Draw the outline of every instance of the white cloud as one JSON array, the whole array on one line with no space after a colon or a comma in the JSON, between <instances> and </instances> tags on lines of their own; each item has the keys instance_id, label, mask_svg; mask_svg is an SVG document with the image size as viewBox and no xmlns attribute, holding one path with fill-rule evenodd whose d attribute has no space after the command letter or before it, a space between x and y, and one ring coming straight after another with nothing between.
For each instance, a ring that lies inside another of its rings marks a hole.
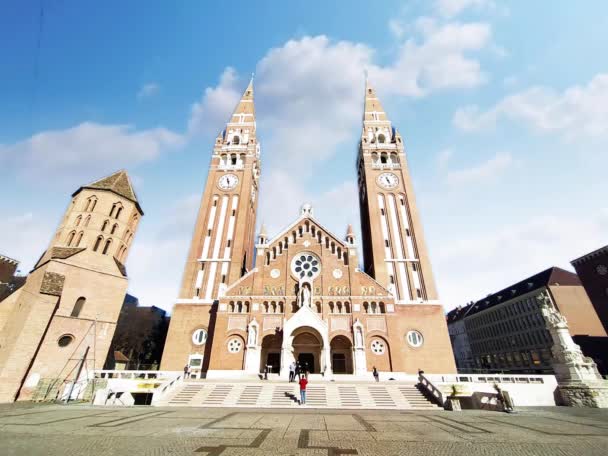
<instances>
[{"instance_id":1,"label":"white cloud","mask_svg":"<svg viewBox=\"0 0 608 456\"><path fill-rule=\"evenodd\" d=\"M143 85L140 89L137 94L137 98L140 99L147 98L152 96L158 93L160 89L160 87L157 83L151 82L152 83L147 83Z\"/></svg>"},{"instance_id":2,"label":"white cloud","mask_svg":"<svg viewBox=\"0 0 608 456\"><path fill-rule=\"evenodd\" d=\"M447 174L447 182L451 185L455 185L473 183L477 183L481 181L493 179L510 167L514 162L511 153L497 153L494 157L480 164L467 168L456 170L450 170Z\"/></svg>"},{"instance_id":3,"label":"white cloud","mask_svg":"<svg viewBox=\"0 0 608 456\"><path fill-rule=\"evenodd\" d=\"M53 234L54 227L46 220L42 220L43 217L28 212L22 214L6 215L0 218L0 235L3 245L1 253L17 260L20 262L19 269L23 274L29 272L46 248Z\"/></svg>"},{"instance_id":4,"label":"white cloud","mask_svg":"<svg viewBox=\"0 0 608 456\"><path fill-rule=\"evenodd\" d=\"M440 151L437 157L437 164L440 170L442 170L446 169L449 163L453 156L454 155L453 150L448 148L449 149L444 149Z\"/></svg>"},{"instance_id":5,"label":"white cloud","mask_svg":"<svg viewBox=\"0 0 608 456\"><path fill-rule=\"evenodd\" d=\"M404 36L405 32L405 28L404 24L401 20L393 18L391 19L390 19L388 24L389 28L390 31L395 38L400 39Z\"/></svg>"},{"instance_id":6,"label":"white cloud","mask_svg":"<svg viewBox=\"0 0 608 456\"><path fill-rule=\"evenodd\" d=\"M435 8L440 15L449 18L457 15L469 8L481 9L481 8L493 6L493 2L489 0L437 0L435 4Z\"/></svg>"},{"instance_id":7,"label":"white cloud","mask_svg":"<svg viewBox=\"0 0 608 456\"><path fill-rule=\"evenodd\" d=\"M484 112L479 106L473 105L461 108L455 112L453 119L454 125L465 131L476 131L495 127L498 121L503 118L520 122L531 127L537 131L545 133L557 132L569 139L582 137L597 138L604 138L608 136L608 73L596 75L586 86L574 86L560 92L544 87L534 87L506 97Z\"/></svg>"},{"instance_id":8,"label":"white cloud","mask_svg":"<svg viewBox=\"0 0 608 456\"><path fill-rule=\"evenodd\" d=\"M501 228L480 235L476 233L467 235L466 231L455 237L445 238L435 244L434 264L442 301L447 309L481 298L487 294L495 292L527 277L553 266L571 269L569 262L578 257L606 244L606 232L608 232L608 207L597 213L578 218L547 215L530 219L522 223L504 223Z\"/></svg>"},{"instance_id":9,"label":"white cloud","mask_svg":"<svg viewBox=\"0 0 608 456\"><path fill-rule=\"evenodd\" d=\"M0 145L0 161L27 177L53 176L56 181L68 176L102 175L123 167L155 159L164 151L183 145L183 136L161 127L145 130L137 130L131 125L106 125L89 122L84 122L74 127L63 130L54 130L38 133L23 141L10 145Z\"/></svg>"},{"instance_id":10,"label":"white cloud","mask_svg":"<svg viewBox=\"0 0 608 456\"><path fill-rule=\"evenodd\" d=\"M192 134L198 133L217 134L222 130L230 115L236 106L245 87L239 87L240 82L236 72L232 67L227 67L220 77L219 84L215 87L210 87L206 88L200 101L192 105L190 118L188 122L188 131Z\"/></svg>"}]
</instances>

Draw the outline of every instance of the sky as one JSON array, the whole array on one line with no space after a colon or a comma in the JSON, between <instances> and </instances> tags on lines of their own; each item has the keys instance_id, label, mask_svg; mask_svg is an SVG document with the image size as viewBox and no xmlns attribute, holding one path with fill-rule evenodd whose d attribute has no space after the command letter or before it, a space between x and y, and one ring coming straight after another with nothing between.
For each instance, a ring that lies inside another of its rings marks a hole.
<instances>
[{"instance_id":1,"label":"sky","mask_svg":"<svg viewBox=\"0 0 608 456\"><path fill-rule=\"evenodd\" d=\"M608 61L604 56L608 35L608 2L590 0L584 3L474 0L308 2L260 1L205 2L26 0L3 2L0 23L0 253L21 261L20 270L26 274L47 246L75 189L120 169L127 169L145 212L128 259L129 290L142 304L171 309L177 294L215 139L254 72L258 140L261 144L262 168L258 223L264 222L271 237L296 218L302 203L312 202L317 220L342 237L348 224L359 225L355 162L361 127L365 71L391 119L402 135L441 301L447 310L482 297L553 265L571 269L569 261L608 243Z\"/></svg>"}]
</instances>

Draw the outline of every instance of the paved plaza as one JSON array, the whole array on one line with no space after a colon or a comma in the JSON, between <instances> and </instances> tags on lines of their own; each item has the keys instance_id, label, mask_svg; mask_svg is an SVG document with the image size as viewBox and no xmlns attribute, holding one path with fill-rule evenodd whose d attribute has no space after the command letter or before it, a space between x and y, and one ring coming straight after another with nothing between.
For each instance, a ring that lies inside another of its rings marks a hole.
<instances>
[{"instance_id":1,"label":"paved plaza","mask_svg":"<svg viewBox=\"0 0 608 456\"><path fill-rule=\"evenodd\" d=\"M608 455L608 410L551 408L524 410L512 415L486 411L447 412L443 411L322 410L304 409L299 410L180 408L151 408L147 407L113 408L69 405L0 405L0 447L2 455L130 455L259 455L363 455L372 456L395 455L516 455Z\"/></svg>"}]
</instances>

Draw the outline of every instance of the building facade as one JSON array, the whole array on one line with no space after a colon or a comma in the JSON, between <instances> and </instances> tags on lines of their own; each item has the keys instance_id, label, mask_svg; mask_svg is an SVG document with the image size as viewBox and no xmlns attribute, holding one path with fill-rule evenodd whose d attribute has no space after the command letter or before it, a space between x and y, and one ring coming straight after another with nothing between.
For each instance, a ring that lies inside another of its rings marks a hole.
<instances>
[{"instance_id":1,"label":"building facade","mask_svg":"<svg viewBox=\"0 0 608 456\"><path fill-rule=\"evenodd\" d=\"M225 129L216 139L179 296L173 310L161 366L162 370L181 370L187 364L193 376L232 376L253 375L268 369L286 376L289 364L297 360L313 373L366 375L375 366L379 371L415 374L419 368L429 372L454 372L455 367L442 306L438 300L415 201L402 138L389 121L372 87L366 83L363 128L357 160L365 271L358 269L358 248L352 228L348 227L344 238L331 233L314 217L313 208L305 203L295 221L270 239L262 227L256 243L255 230L260 172L260 146L257 140L253 88L250 82Z\"/></svg>"},{"instance_id":2,"label":"building facade","mask_svg":"<svg viewBox=\"0 0 608 456\"><path fill-rule=\"evenodd\" d=\"M553 359L551 349L553 342L542 313L540 296L547 293L558 311L566 318L572 335L605 336L606 334L576 274L556 267L552 267L467 306L454 309L446 315L459 370L491 370L518 373L553 373Z\"/></svg>"},{"instance_id":3,"label":"building facade","mask_svg":"<svg viewBox=\"0 0 608 456\"><path fill-rule=\"evenodd\" d=\"M124 170L80 188L75 193L48 247L27 277L25 285L0 303L0 402L31 399L42 389L53 398L65 380L73 380L79 363L84 360L87 369L101 369L105 361L127 287L127 278L124 264L140 219L143 214L128 177Z\"/></svg>"},{"instance_id":4,"label":"building facade","mask_svg":"<svg viewBox=\"0 0 608 456\"><path fill-rule=\"evenodd\" d=\"M25 277L17 274L17 270L19 262L9 257L0 254L0 302L4 299L21 287L25 281Z\"/></svg>"},{"instance_id":5,"label":"building facade","mask_svg":"<svg viewBox=\"0 0 608 456\"><path fill-rule=\"evenodd\" d=\"M572 261L571 264L575 269L606 332L608 332L608 245L607 245Z\"/></svg>"}]
</instances>

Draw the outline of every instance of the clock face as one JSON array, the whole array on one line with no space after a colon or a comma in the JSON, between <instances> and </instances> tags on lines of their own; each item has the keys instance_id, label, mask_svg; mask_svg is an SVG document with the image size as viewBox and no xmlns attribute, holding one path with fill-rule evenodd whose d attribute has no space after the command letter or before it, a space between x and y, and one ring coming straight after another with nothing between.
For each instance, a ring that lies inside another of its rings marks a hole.
<instances>
[{"instance_id":1,"label":"clock face","mask_svg":"<svg viewBox=\"0 0 608 456\"><path fill-rule=\"evenodd\" d=\"M391 173L381 173L377 178L377 182L380 187L387 189L392 189L396 188L399 182L398 178L395 174Z\"/></svg>"},{"instance_id":2,"label":"clock face","mask_svg":"<svg viewBox=\"0 0 608 456\"><path fill-rule=\"evenodd\" d=\"M237 176L233 174L226 174L222 176L221 176L218 182L218 187L222 190L230 190L234 188L235 188L239 181Z\"/></svg>"},{"instance_id":3,"label":"clock face","mask_svg":"<svg viewBox=\"0 0 608 456\"><path fill-rule=\"evenodd\" d=\"M601 264L596 267L596 271L598 274L603 276L608 274L608 267L605 265Z\"/></svg>"}]
</instances>

